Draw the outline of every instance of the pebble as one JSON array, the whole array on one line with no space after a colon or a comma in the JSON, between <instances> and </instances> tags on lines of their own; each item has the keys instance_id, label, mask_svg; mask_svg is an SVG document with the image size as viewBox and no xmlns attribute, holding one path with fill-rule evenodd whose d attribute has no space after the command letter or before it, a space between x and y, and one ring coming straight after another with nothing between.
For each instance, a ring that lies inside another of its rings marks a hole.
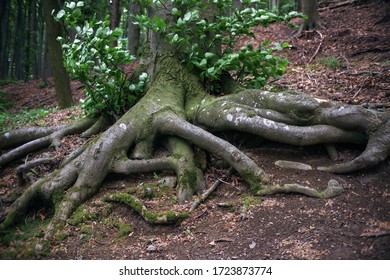
<instances>
[{"instance_id":1,"label":"pebble","mask_svg":"<svg viewBox=\"0 0 390 280\"><path fill-rule=\"evenodd\" d=\"M275 162L275 165L280 167L283 168L290 169L307 170L312 170L313 168L309 165L304 163L291 161L279 160Z\"/></svg>"}]
</instances>

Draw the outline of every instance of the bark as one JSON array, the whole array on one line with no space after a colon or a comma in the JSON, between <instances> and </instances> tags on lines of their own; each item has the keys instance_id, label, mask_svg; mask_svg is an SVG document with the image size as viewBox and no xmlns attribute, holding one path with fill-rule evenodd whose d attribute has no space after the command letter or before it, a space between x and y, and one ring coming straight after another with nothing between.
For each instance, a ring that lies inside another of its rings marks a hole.
<instances>
[{"instance_id":1,"label":"bark","mask_svg":"<svg viewBox=\"0 0 390 280\"><path fill-rule=\"evenodd\" d=\"M24 11L24 5L22 0L18 0L17 5L17 12L16 25L15 32L16 30L16 35L14 43L13 63L14 71L14 78L21 80L23 79L23 52L25 41L24 32L25 34Z\"/></svg>"},{"instance_id":2,"label":"bark","mask_svg":"<svg viewBox=\"0 0 390 280\"><path fill-rule=\"evenodd\" d=\"M113 0L112 2L111 0L111 4L110 23L110 29L113 30L118 27L119 27L120 19L120 1L118 0ZM112 43L114 47L115 46L116 46L118 42L116 41Z\"/></svg>"},{"instance_id":3,"label":"bark","mask_svg":"<svg viewBox=\"0 0 390 280\"><path fill-rule=\"evenodd\" d=\"M128 37L128 49L130 53L136 56L138 56L138 52L140 43L140 29L138 26L133 23L133 19L131 15L140 13L140 6L138 3L134 3L134 1L130 1L129 6L128 28L127 39Z\"/></svg>"},{"instance_id":4,"label":"bark","mask_svg":"<svg viewBox=\"0 0 390 280\"><path fill-rule=\"evenodd\" d=\"M308 18L304 19L299 29L296 33L296 37L301 35L302 31L318 29L318 28L322 28L322 23L321 25L320 17L318 11L318 1L316 0L302 0L302 14Z\"/></svg>"},{"instance_id":5,"label":"bark","mask_svg":"<svg viewBox=\"0 0 390 280\"><path fill-rule=\"evenodd\" d=\"M46 25L48 45L50 56L51 68L55 83L56 96L59 107L64 108L69 107L73 105L73 101L71 93L70 80L67 72L64 66L62 56L62 51L61 44L57 40L58 37L62 35L62 29L61 24L56 21L52 15L52 11L58 12L59 8L57 0L48 0L43 2L43 13Z\"/></svg>"},{"instance_id":6,"label":"bark","mask_svg":"<svg viewBox=\"0 0 390 280\"><path fill-rule=\"evenodd\" d=\"M0 79L8 79L9 69L8 57L9 51L9 21L10 11L9 13L10 7L10 0L5 0L0 2L0 20L1 24L0 47Z\"/></svg>"}]
</instances>

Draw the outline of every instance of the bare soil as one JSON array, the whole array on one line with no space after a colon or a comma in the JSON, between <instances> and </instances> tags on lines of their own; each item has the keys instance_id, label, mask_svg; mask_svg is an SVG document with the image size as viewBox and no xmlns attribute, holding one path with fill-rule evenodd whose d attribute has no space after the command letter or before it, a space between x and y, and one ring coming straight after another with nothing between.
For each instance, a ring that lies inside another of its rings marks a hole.
<instances>
[{"instance_id":1,"label":"bare soil","mask_svg":"<svg viewBox=\"0 0 390 280\"><path fill-rule=\"evenodd\" d=\"M374 168L350 174L336 175L313 170L307 171L281 168L275 165L276 160L298 161L316 167L333 163L323 146L317 146L301 148L268 142L258 142L252 137L238 135L231 140L237 144L278 182L299 182L313 187L324 188L330 179L335 179L343 185L346 191L336 198L323 200L297 195L276 195L259 198L251 197L244 182L234 174L220 185L215 193L181 224L170 226L151 226L125 206L102 202L102 198L108 193L141 187L172 175L168 173L142 174L136 176L108 178L98 195L84 205L84 215L73 217L49 252L37 256L28 254L29 250L26 244L35 238L16 240L10 243L0 241L0 255L4 258L82 259L390 259L390 159ZM293 47L285 52L291 63L287 73L280 80L271 82L272 87L302 91L316 96L354 104L363 104L373 110L390 110L390 27L388 23L379 23L383 4L374 2L366 5L349 5L333 9L327 8L319 13L326 29L304 33L298 38L290 37L292 31L288 26L272 25L269 29L256 28L259 38L269 38L273 41L288 41ZM12 112L22 109L55 105L53 85L40 90L38 80L26 83L9 85L1 89L9 98L17 101ZM18 187L12 165L1 173L0 184L1 214L9 205L12 194L19 193L26 187ZM338 145L339 161L346 161L360 153L363 147ZM228 171L223 168L210 167L206 173L209 186L221 178ZM33 218L41 223L46 223L52 213L37 206L33 216L26 217L26 221ZM64 147L70 152L80 141L77 136L64 139ZM47 123L66 117L65 110L48 116ZM165 207L166 195L158 200L150 202L150 207ZM324 58L334 58L338 62L337 67L326 66ZM74 82L75 100L81 96L80 84ZM36 172L42 174L50 170L41 169Z\"/></svg>"}]
</instances>

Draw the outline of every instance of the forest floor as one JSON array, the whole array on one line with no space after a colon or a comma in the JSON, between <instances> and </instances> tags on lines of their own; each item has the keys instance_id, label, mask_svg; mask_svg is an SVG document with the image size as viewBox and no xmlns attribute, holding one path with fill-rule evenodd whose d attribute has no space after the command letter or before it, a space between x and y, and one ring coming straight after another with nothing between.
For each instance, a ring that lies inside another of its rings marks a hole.
<instances>
[{"instance_id":1,"label":"forest floor","mask_svg":"<svg viewBox=\"0 0 390 280\"><path fill-rule=\"evenodd\" d=\"M329 174L315 170L307 171L281 168L275 165L276 160L288 160L306 163L314 167L333 164L323 145L301 148L268 142L255 143L248 138L241 145L242 149L278 182L298 182L318 188L325 187L329 179L337 179L347 190L336 198L323 200L297 195L275 195L258 198L251 197L245 184L240 177L233 175L220 185L214 194L187 219L179 225L169 226L151 226L140 217L124 206L105 203L101 200L106 194L157 182L173 175L168 173L147 174L127 177L108 178L98 194L77 211L66 226L49 252L37 256L31 253L31 245L42 233L39 229L44 228L51 214L45 210L36 210L33 216L26 217L26 223L19 226L16 236L6 236L0 242L0 257L10 259L31 258L54 259L390 259L390 159L371 169L344 175ZM363 104L373 110L390 110L390 22L380 22L383 9L378 2L365 5L348 5L337 8L325 7L319 12L325 29L303 33L298 39L290 37L292 31L289 26L273 25L269 28L255 28L259 38L277 42L287 41L293 46L286 53L290 62L287 73L279 80L271 82L270 87L285 90L298 90L315 96L353 104ZM24 83L12 84L0 88L7 99L15 100L15 105L7 111L14 114L21 110L55 106L54 89L51 83L41 89L39 80ZM13 165L0 173L0 220L14 197L22 192L25 187L18 187ZM31 120L27 125L45 125L72 121L80 115L80 109L50 111L46 117L35 122ZM339 161L345 161L362 152L362 147L338 145ZM210 168L206 175L209 185L220 179L228 170ZM77 135L64 139L65 154L81 141ZM82 96L81 84L73 82L75 100ZM33 233L28 231L31 224L35 225ZM37 173L48 171L40 169ZM162 200L153 204L166 202Z\"/></svg>"}]
</instances>

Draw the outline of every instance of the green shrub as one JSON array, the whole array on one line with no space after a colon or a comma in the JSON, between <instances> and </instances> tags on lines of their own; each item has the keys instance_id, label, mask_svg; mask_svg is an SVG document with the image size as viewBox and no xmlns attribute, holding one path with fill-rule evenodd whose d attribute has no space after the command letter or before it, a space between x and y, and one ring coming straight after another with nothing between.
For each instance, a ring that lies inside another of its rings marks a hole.
<instances>
[{"instance_id":1,"label":"green shrub","mask_svg":"<svg viewBox=\"0 0 390 280\"><path fill-rule=\"evenodd\" d=\"M334 57L322 57L324 58L319 58L318 63L325 66L326 67L332 70L335 70L342 67L342 63L341 62L338 58Z\"/></svg>"},{"instance_id":2,"label":"green shrub","mask_svg":"<svg viewBox=\"0 0 390 280\"><path fill-rule=\"evenodd\" d=\"M261 0L242 1L248 8L238 10L234 8L234 1L228 1L172 0L172 8L168 8L161 3L167 1L158 1L142 0L143 5L155 5L157 9L166 9L174 19L175 25L169 27L163 19L157 16L149 18L145 12L134 16L140 26L163 34L168 42L175 46L179 53L183 54L182 60L188 65L189 69L195 69L200 72L200 77L206 83L213 85L213 81L218 81L224 73L229 72L241 83L247 86L257 88L264 86L271 77L278 78L286 71L287 60L273 53L289 47L289 43L276 44L272 46L269 41L265 41L256 49L249 45L237 50L236 46L241 36L248 36L257 39L251 29L257 25L267 26L272 22L289 22L297 13L292 12L282 17L263 9L249 8L249 4L261 4ZM200 16L200 10L205 9L209 5L216 5L220 15L216 17L214 22L209 22ZM231 16L226 16L227 9L234 11ZM222 52L219 53L215 46L222 46ZM185 9L182 8L185 3Z\"/></svg>"},{"instance_id":3,"label":"green shrub","mask_svg":"<svg viewBox=\"0 0 390 280\"><path fill-rule=\"evenodd\" d=\"M74 30L75 34L75 39L71 41L65 38L59 38L63 48L64 62L68 71L71 73L73 78L77 79L85 85L86 100L79 100L85 113L92 116L99 115L104 115L117 117L123 113L137 102L140 98L145 84L148 78L146 73L143 73L136 84L131 83L126 74L122 68L124 64L132 63L135 59L120 41L123 31L119 28L110 31L108 14L103 21L93 18L80 24L84 2L68 2L64 4L64 9L59 11L56 16L57 21L63 21L68 30Z\"/></svg>"}]
</instances>

